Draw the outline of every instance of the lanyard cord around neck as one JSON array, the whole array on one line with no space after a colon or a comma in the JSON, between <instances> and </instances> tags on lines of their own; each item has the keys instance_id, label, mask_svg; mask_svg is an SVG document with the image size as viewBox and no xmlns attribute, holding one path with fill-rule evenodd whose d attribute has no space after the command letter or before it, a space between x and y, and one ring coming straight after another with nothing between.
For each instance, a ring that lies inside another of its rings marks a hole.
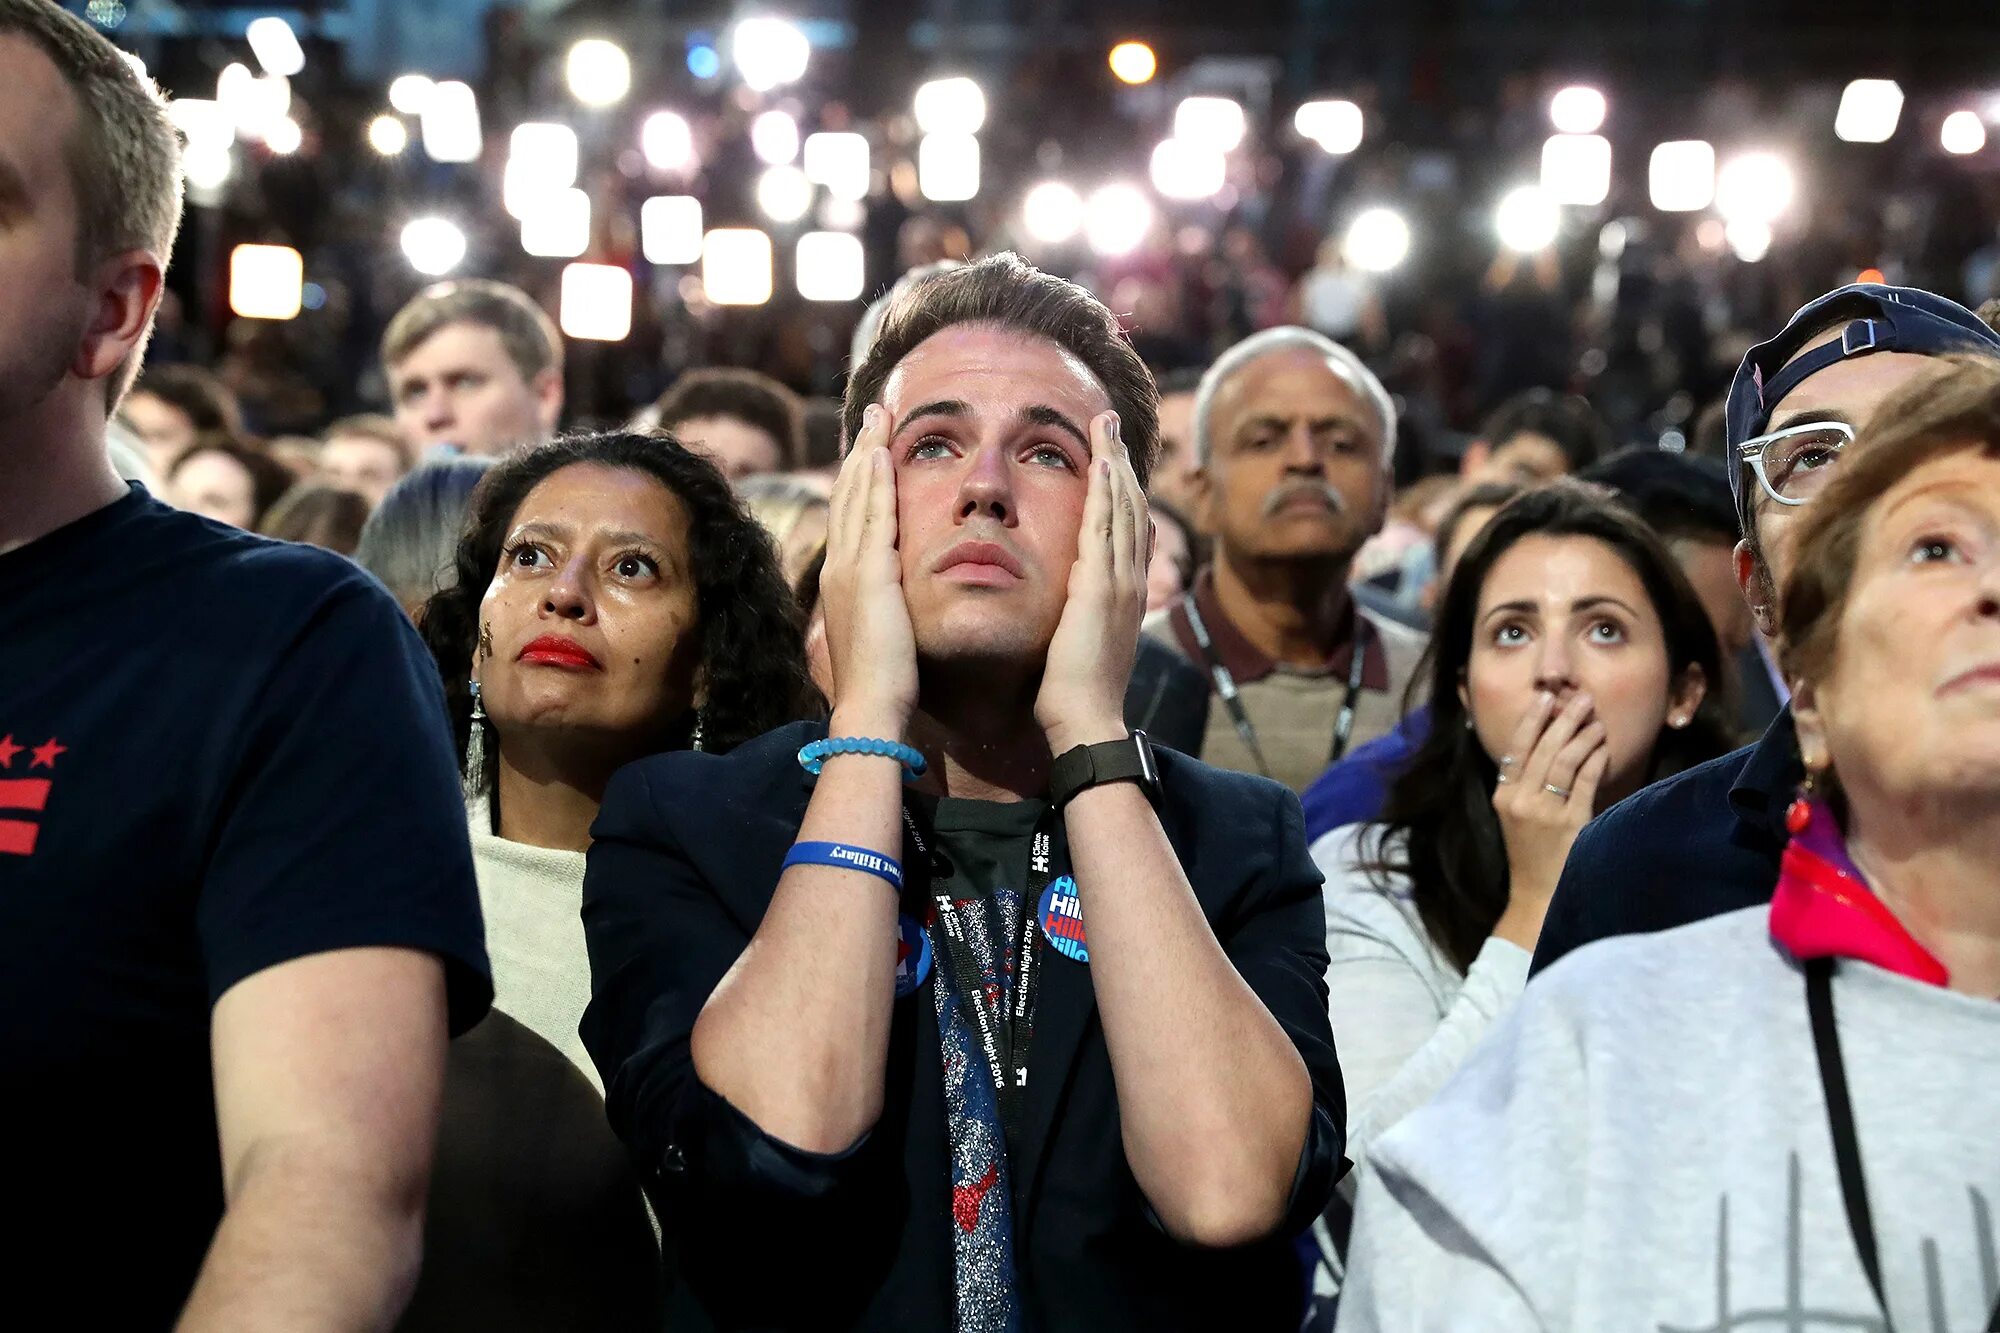
<instances>
[{"instance_id":1,"label":"lanyard cord around neck","mask_svg":"<svg viewBox=\"0 0 2000 1333\"><path fill-rule=\"evenodd\" d=\"M1260 746L1256 730L1242 701L1233 675L1220 659L1191 592L1183 595L1182 605L1195 640L1236 731L1250 752L1260 775L1269 778L1272 774ZM1366 623L1357 612L1351 650L1350 670L1342 707L1338 716L1328 763L1338 762L1343 756L1350 740L1366 665L1364 637Z\"/></svg>"},{"instance_id":2,"label":"lanyard cord around neck","mask_svg":"<svg viewBox=\"0 0 2000 1333\"><path fill-rule=\"evenodd\" d=\"M1894 1330L1881 1278L1877 1243L1859 1153L1855 1122L1834 1015L1831 982L1834 961L1829 956L1810 959L1804 965L1809 1016L1821 1082L1828 1111L1844 1209L1862 1266L1890 1328ZM1996 1304L1985 1326L1988 1333L2000 1333L2000 1302Z\"/></svg>"}]
</instances>

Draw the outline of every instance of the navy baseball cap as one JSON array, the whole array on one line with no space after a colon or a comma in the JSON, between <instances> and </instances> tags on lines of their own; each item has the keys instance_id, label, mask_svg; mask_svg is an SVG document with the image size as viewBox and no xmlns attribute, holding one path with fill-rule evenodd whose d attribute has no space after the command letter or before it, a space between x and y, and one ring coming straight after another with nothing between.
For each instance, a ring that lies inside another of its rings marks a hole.
<instances>
[{"instance_id":1,"label":"navy baseball cap","mask_svg":"<svg viewBox=\"0 0 2000 1333\"><path fill-rule=\"evenodd\" d=\"M1726 400L1726 435L1730 453L1729 480L1739 514L1744 514L1744 468L1736 462L1735 447L1767 431L1771 408L1807 377L1845 358L1883 351L1938 355L1954 351L1981 351L2000 357L2000 336L1971 310L1942 296L1914 288L1857 282L1821 296L1796 312L1778 335L1752 348L1737 370ZM1840 336L1799 357L1798 349L1842 324Z\"/></svg>"}]
</instances>

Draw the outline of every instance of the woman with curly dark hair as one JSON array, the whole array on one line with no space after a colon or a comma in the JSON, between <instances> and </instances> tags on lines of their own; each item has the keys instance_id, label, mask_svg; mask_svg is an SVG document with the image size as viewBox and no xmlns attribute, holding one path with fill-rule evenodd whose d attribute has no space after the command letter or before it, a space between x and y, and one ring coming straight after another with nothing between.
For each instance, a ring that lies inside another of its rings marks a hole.
<instances>
[{"instance_id":1,"label":"woman with curly dark hair","mask_svg":"<svg viewBox=\"0 0 2000 1333\"><path fill-rule=\"evenodd\" d=\"M591 985L580 911L589 834L606 785L617 768L662 749L723 750L807 714L818 702L806 673L799 613L769 540L712 465L667 436L608 433L565 438L501 462L479 483L446 585L425 603L420 628L439 666L466 786L471 836L495 985L494 1015L453 1047L431 1204L425 1272L404 1328L644 1328L658 1319L659 1258L635 1176L605 1121L598 1075L577 1034Z\"/></svg>"}]
</instances>

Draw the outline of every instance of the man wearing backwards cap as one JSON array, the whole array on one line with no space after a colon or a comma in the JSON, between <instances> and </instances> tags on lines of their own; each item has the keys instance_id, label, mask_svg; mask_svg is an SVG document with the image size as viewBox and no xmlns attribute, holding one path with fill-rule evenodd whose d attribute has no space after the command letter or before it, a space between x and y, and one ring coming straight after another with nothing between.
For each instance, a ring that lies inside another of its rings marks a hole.
<instances>
[{"instance_id":1,"label":"man wearing backwards cap","mask_svg":"<svg viewBox=\"0 0 2000 1333\"><path fill-rule=\"evenodd\" d=\"M1779 593L1790 572L1790 539L1800 514L1879 403L1923 371L1932 356L1969 351L2000 356L2000 337L1971 311L1945 298L1911 288L1856 283L1820 297L1797 312L1777 336L1751 349L1733 379L1726 410L1732 481L1743 538L1735 552L1737 579L1766 640L1777 634ZM1645 789L1590 822L1572 848L1533 958L1536 972L1572 949L1605 937L1662 930L1766 901L1773 892L1787 835L1782 819L1802 777L1791 713L1786 710L1757 743Z\"/></svg>"}]
</instances>

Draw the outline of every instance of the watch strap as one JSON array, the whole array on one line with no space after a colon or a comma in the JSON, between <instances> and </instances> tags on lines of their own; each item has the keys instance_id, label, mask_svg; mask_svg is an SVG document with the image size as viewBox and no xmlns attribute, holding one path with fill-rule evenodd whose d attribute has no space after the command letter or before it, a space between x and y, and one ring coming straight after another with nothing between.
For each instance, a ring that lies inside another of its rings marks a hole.
<instances>
[{"instance_id":1,"label":"watch strap","mask_svg":"<svg viewBox=\"0 0 2000 1333\"><path fill-rule=\"evenodd\" d=\"M1051 802L1058 811L1077 794L1092 787L1114 782L1137 782L1144 788L1149 800L1157 800L1160 780L1149 740L1143 731L1134 730L1129 737L1118 740L1074 747L1055 759L1051 769Z\"/></svg>"}]
</instances>

